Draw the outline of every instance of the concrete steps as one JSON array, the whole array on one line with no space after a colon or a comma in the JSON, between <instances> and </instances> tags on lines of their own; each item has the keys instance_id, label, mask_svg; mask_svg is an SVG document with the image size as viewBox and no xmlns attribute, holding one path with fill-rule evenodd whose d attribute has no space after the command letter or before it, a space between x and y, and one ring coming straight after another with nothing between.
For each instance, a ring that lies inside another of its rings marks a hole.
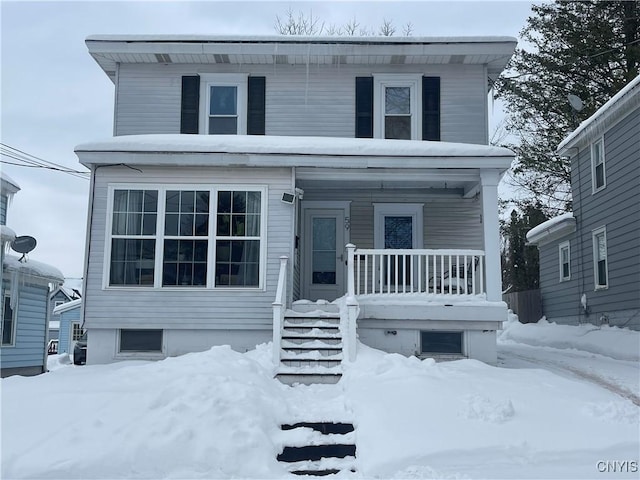
<instances>
[{"instance_id":1,"label":"concrete steps","mask_svg":"<svg viewBox=\"0 0 640 480\"><path fill-rule=\"evenodd\" d=\"M282 382L291 385L297 383L305 384L320 383L337 383L342 376L343 343L340 314L336 311L334 305L322 306L326 311L316 305L303 311L286 310L281 335L280 363L276 377Z\"/></svg>"},{"instance_id":2,"label":"concrete steps","mask_svg":"<svg viewBox=\"0 0 640 480\"><path fill-rule=\"evenodd\" d=\"M356 453L355 430L353 424L349 423L315 422L302 422L294 424L286 424L281 426L284 442L283 450L277 457L278 461L284 463L289 472L296 475L323 476L334 474L344 471L356 472Z\"/></svg>"}]
</instances>

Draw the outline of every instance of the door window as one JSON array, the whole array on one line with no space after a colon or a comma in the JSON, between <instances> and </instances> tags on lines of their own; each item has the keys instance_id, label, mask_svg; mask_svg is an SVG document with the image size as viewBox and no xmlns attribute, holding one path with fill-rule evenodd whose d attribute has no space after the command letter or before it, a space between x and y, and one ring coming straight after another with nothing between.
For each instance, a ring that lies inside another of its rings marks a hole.
<instances>
[{"instance_id":1,"label":"door window","mask_svg":"<svg viewBox=\"0 0 640 480\"><path fill-rule=\"evenodd\" d=\"M336 260L337 256L336 247L336 218L324 218L314 217L312 220L313 239L312 240L312 284L325 284L336 285Z\"/></svg>"}]
</instances>

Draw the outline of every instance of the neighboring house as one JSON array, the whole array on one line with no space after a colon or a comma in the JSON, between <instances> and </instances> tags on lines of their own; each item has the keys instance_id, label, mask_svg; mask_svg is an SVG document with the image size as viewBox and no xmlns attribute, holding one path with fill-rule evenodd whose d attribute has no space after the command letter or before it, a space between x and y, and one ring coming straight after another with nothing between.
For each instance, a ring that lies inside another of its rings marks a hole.
<instances>
[{"instance_id":1,"label":"neighboring house","mask_svg":"<svg viewBox=\"0 0 640 480\"><path fill-rule=\"evenodd\" d=\"M558 153L571 157L573 212L554 218L531 230L527 235L528 242L538 246L540 253L540 282L544 315L551 321L570 324L586 323L607 324L640 329L640 76L633 80L623 89L585 121L558 146Z\"/></svg>"},{"instance_id":2,"label":"neighboring house","mask_svg":"<svg viewBox=\"0 0 640 480\"><path fill-rule=\"evenodd\" d=\"M55 309L59 306L74 300L78 299L82 296L79 291L65 286L58 286L50 295L50 319L49 328L49 340L59 338L60 320L60 316L55 313Z\"/></svg>"},{"instance_id":3,"label":"neighboring house","mask_svg":"<svg viewBox=\"0 0 640 480\"><path fill-rule=\"evenodd\" d=\"M54 309L54 313L60 320L60 330L58 348L58 354L67 353L72 354L74 343L80 339L83 333L82 325L80 315L82 299L78 299L67 302L58 306Z\"/></svg>"},{"instance_id":4,"label":"neighboring house","mask_svg":"<svg viewBox=\"0 0 640 480\"><path fill-rule=\"evenodd\" d=\"M241 351L273 339L275 359L282 362L279 373L314 372L322 362L325 372L340 376L342 358L354 358L356 334L367 345L408 355L475 358L496 363L496 331L506 319L506 305L501 301L497 184L514 159L511 150L488 146L488 92L513 52L517 41L512 37L400 38L214 37L204 36L96 36L86 39L90 54L115 84L115 137L75 148L81 163L91 170L92 184L83 310L83 322L88 331L88 362L95 364L130 358L163 358L226 343ZM315 301L341 299L341 307Z\"/></svg>"},{"instance_id":5,"label":"neighboring house","mask_svg":"<svg viewBox=\"0 0 640 480\"><path fill-rule=\"evenodd\" d=\"M1 184L0 195L2 207L0 214L0 225L2 268L2 286L0 294L2 301L1 343L0 348L0 373L2 377L13 375L36 375L46 371L49 312L49 289L63 282L63 277L59 270L49 265L25 257L21 258L5 254L6 247L16 238L15 232L6 226L8 207L12 195L19 191L18 185L3 172L0 174Z\"/></svg>"}]
</instances>

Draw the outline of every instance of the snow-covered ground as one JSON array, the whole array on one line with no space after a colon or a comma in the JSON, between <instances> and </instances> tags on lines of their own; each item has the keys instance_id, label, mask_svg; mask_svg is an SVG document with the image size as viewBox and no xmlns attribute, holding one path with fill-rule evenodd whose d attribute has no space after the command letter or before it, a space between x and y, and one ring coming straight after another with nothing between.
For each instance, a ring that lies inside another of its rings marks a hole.
<instances>
[{"instance_id":1,"label":"snow-covered ground","mask_svg":"<svg viewBox=\"0 0 640 480\"><path fill-rule=\"evenodd\" d=\"M122 478L281 478L289 476L275 458L284 445L279 425L299 421L353 421L357 448L356 472L337 475L359 478L638 478L640 408L632 402L638 395L638 332L610 328L562 327L551 324L522 325L509 321L500 337L498 368L470 360L443 363L383 353L359 344L357 361L349 365L340 384L287 387L272 378L274 369L268 344L242 355L225 347L157 362L128 362L99 366L72 366L66 357L51 356L51 373L29 378L13 377L2 380L2 415L1 478L109 479Z\"/></svg>"}]
</instances>

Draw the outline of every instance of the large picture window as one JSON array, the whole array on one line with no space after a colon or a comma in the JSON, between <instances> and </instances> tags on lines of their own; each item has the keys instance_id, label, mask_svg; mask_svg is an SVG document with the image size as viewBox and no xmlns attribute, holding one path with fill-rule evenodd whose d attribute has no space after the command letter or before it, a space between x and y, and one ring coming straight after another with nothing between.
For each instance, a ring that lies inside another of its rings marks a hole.
<instances>
[{"instance_id":1,"label":"large picture window","mask_svg":"<svg viewBox=\"0 0 640 480\"><path fill-rule=\"evenodd\" d=\"M113 188L111 195L110 230L111 234L106 286L141 286L159 288L215 288L219 287L260 288L262 275L263 221L263 189L191 188L175 188L164 186L154 190L128 188Z\"/></svg>"},{"instance_id":2,"label":"large picture window","mask_svg":"<svg viewBox=\"0 0 640 480\"><path fill-rule=\"evenodd\" d=\"M201 74L201 104L200 133L209 134L239 135L247 133L247 120L246 116L248 79L247 75L229 74Z\"/></svg>"}]
</instances>

